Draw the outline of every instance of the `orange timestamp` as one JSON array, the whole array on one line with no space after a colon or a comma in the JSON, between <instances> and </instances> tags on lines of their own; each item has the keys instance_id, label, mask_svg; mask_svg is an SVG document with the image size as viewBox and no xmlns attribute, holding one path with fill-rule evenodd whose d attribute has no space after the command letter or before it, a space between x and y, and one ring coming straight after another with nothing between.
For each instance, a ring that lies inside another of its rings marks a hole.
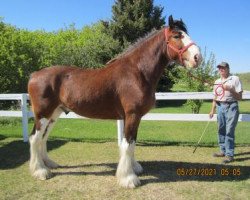
<instances>
[{"instance_id":1,"label":"orange timestamp","mask_svg":"<svg viewBox=\"0 0 250 200\"><path fill-rule=\"evenodd\" d=\"M240 176L241 174L241 169L239 168L223 168L219 169L213 168L177 168L176 173L177 175L182 176L213 176L217 175L222 176Z\"/></svg>"}]
</instances>

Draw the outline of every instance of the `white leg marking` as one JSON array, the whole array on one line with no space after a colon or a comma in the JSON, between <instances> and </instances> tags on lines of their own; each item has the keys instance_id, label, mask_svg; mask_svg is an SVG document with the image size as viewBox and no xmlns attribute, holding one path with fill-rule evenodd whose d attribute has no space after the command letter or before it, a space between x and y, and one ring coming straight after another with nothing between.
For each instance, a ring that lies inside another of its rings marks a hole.
<instances>
[{"instance_id":1,"label":"white leg marking","mask_svg":"<svg viewBox=\"0 0 250 200\"><path fill-rule=\"evenodd\" d=\"M139 164L135 159L132 159L133 169L136 174L141 174L143 171L143 169L141 165L140 166L140 162Z\"/></svg>"},{"instance_id":2,"label":"white leg marking","mask_svg":"<svg viewBox=\"0 0 250 200\"><path fill-rule=\"evenodd\" d=\"M42 140L43 134L47 126L49 121L46 119L44 118L40 120L41 126L40 130L36 130L36 133L30 137L29 142L30 140L30 170L33 176L41 180L44 180L50 177L51 175L51 174L50 170L46 167L42 158Z\"/></svg>"},{"instance_id":3,"label":"white leg marking","mask_svg":"<svg viewBox=\"0 0 250 200\"><path fill-rule=\"evenodd\" d=\"M59 167L59 165L48 157L47 148L47 142L49 135L50 132L54 126L58 118L62 112L63 111L59 108L57 108L52 115L50 121L48 125L47 132L45 136L42 140L42 158L46 166L51 169L55 169Z\"/></svg>"},{"instance_id":4,"label":"white leg marking","mask_svg":"<svg viewBox=\"0 0 250 200\"><path fill-rule=\"evenodd\" d=\"M140 185L140 181L139 179L136 175L134 171L134 166L132 165L135 165L134 154L135 142L134 142L131 144L128 143L124 137L120 146L120 159L117 170L116 175L118 179L118 184L124 187L129 188L134 188L139 185Z\"/></svg>"},{"instance_id":5,"label":"white leg marking","mask_svg":"<svg viewBox=\"0 0 250 200\"><path fill-rule=\"evenodd\" d=\"M42 151L41 149L42 154L42 158L46 166L51 169L55 169L59 167L59 165L53 161L48 157L47 148L47 141L49 134L50 131L53 127L55 123L56 122L50 122L48 126L47 132L45 136L42 140L42 146L41 144Z\"/></svg>"}]
</instances>

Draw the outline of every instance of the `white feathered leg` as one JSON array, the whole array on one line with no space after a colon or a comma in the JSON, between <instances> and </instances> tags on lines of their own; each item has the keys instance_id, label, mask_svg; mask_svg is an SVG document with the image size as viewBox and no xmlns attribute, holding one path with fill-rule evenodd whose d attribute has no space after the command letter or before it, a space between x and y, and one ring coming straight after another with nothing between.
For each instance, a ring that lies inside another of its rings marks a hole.
<instances>
[{"instance_id":1,"label":"white feathered leg","mask_svg":"<svg viewBox=\"0 0 250 200\"><path fill-rule=\"evenodd\" d=\"M42 158L46 166L51 169L54 169L59 167L59 165L48 157L47 148L47 142L49 135L50 132L54 126L58 118L62 112L63 111L59 108L57 108L54 112L48 124L48 125L45 136L44 137L42 140Z\"/></svg>"},{"instance_id":2,"label":"white feathered leg","mask_svg":"<svg viewBox=\"0 0 250 200\"><path fill-rule=\"evenodd\" d=\"M42 140L41 150L42 154L42 158L46 166L51 169L54 169L59 167L59 165L53 161L48 157L47 148L47 142L49 134L49 131L53 128L54 124L54 122L50 122L48 126L47 133L45 136Z\"/></svg>"},{"instance_id":3,"label":"white feathered leg","mask_svg":"<svg viewBox=\"0 0 250 200\"><path fill-rule=\"evenodd\" d=\"M133 188L139 185L140 185L140 181L136 174L135 175L134 168L135 162L134 158L134 154L135 142L129 144L125 138L124 137L120 146L120 159L117 170L116 175L118 180L118 184L124 187L131 188Z\"/></svg>"},{"instance_id":4,"label":"white feathered leg","mask_svg":"<svg viewBox=\"0 0 250 200\"><path fill-rule=\"evenodd\" d=\"M42 140L44 132L45 131L47 126L48 126L49 120L48 120L44 118L40 120L41 125L40 130L36 130L35 134L30 136L29 143L30 141L30 170L32 175L37 178L41 180L44 180L50 177L51 175L51 173L49 169L45 166L42 156Z\"/></svg>"},{"instance_id":5,"label":"white feathered leg","mask_svg":"<svg viewBox=\"0 0 250 200\"><path fill-rule=\"evenodd\" d=\"M143 169L140 163L138 163L133 157L132 159L133 169L136 174L141 174L143 171Z\"/></svg>"}]
</instances>

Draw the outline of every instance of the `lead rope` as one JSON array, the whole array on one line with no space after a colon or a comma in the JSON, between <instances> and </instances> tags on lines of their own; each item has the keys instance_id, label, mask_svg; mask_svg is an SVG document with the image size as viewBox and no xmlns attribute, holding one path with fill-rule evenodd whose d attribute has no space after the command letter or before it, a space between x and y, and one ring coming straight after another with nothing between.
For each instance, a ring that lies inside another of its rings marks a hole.
<instances>
[{"instance_id":1,"label":"lead rope","mask_svg":"<svg viewBox=\"0 0 250 200\"><path fill-rule=\"evenodd\" d=\"M225 93L225 89L223 88L223 84L225 84L227 80L224 82L219 84L215 84L201 79L197 77L192 74L190 73L192 72L187 71L187 74L191 77L195 78L195 79L200 81L200 82L209 84L211 86L216 86L215 90L214 88L215 94L218 98L219 97L220 100L224 97Z\"/></svg>"},{"instance_id":2,"label":"lead rope","mask_svg":"<svg viewBox=\"0 0 250 200\"><path fill-rule=\"evenodd\" d=\"M194 154L196 150L197 149L202 138L207 129L208 125L209 125L211 120L209 120L206 125L205 129L203 131L202 135L200 137L199 141L198 141L196 146L194 150L193 151Z\"/></svg>"},{"instance_id":3,"label":"lead rope","mask_svg":"<svg viewBox=\"0 0 250 200\"><path fill-rule=\"evenodd\" d=\"M202 80L199 78L193 75L188 71L187 73L189 76L194 78L202 82L202 83L206 83L210 85L210 86L214 86L216 85L218 86L214 89L216 96L217 96L221 99L220 100L224 97L225 93L225 91L223 87L223 85L225 82L222 84L216 84L206 81ZM199 145L201 140L209 125L211 121L212 120L209 120L206 125L196 145L194 150L193 151L194 154Z\"/></svg>"}]
</instances>

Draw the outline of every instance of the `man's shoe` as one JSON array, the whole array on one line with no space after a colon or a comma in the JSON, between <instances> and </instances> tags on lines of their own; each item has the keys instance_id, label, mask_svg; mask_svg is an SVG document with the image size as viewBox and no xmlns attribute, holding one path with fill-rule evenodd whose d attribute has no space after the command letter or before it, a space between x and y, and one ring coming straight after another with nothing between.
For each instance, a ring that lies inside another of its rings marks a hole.
<instances>
[{"instance_id":1,"label":"man's shoe","mask_svg":"<svg viewBox=\"0 0 250 200\"><path fill-rule=\"evenodd\" d=\"M221 162L224 164L226 164L234 161L234 158L231 156L226 156L224 160Z\"/></svg>"},{"instance_id":2,"label":"man's shoe","mask_svg":"<svg viewBox=\"0 0 250 200\"><path fill-rule=\"evenodd\" d=\"M219 153L215 153L214 152L213 157L224 157L226 155L224 153L220 152Z\"/></svg>"}]
</instances>

